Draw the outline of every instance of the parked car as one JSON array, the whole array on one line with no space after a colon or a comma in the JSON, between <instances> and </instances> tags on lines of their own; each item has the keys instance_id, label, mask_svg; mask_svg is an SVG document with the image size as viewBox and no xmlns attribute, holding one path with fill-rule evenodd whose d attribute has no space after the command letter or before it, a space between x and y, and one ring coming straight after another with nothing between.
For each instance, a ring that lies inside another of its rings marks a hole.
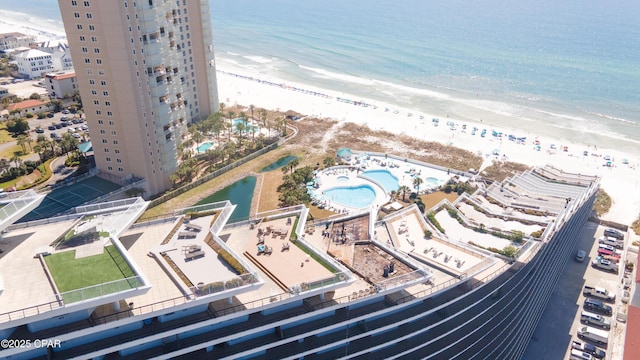
<instances>
[{"instance_id":1,"label":"parked car","mask_svg":"<svg viewBox=\"0 0 640 360\"><path fill-rule=\"evenodd\" d=\"M63 111L62 109L62 114L68 114L71 112L69 110L65 109Z\"/></svg>"},{"instance_id":2,"label":"parked car","mask_svg":"<svg viewBox=\"0 0 640 360\"><path fill-rule=\"evenodd\" d=\"M580 321L584 324L601 328L606 330L610 330L611 324L609 320L605 317L601 315L592 313L586 311L582 311Z\"/></svg>"},{"instance_id":3,"label":"parked car","mask_svg":"<svg viewBox=\"0 0 640 360\"><path fill-rule=\"evenodd\" d=\"M619 270L619 266L615 262L605 259L601 257L598 257L592 261L592 266L603 270L613 272L617 274Z\"/></svg>"},{"instance_id":4,"label":"parked car","mask_svg":"<svg viewBox=\"0 0 640 360\"><path fill-rule=\"evenodd\" d=\"M81 135L77 133L73 133L72 135L73 137L78 139L81 138Z\"/></svg>"},{"instance_id":5,"label":"parked car","mask_svg":"<svg viewBox=\"0 0 640 360\"><path fill-rule=\"evenodd\" d=\"M44 133L44 129L43 129L39 127L35 129L35 132L39 134Z\"/></svg>"},{"instance_id":6,"label":"parked car","mask_svg":"<svg viewBox=\"0 0 640 360\"><path fill-rule=\"evenodd\" d=\"M63 127L66 127L70 125L66 122L62 122L60 125Z\"/></svg>"},{"instance_id":7,"label":"parked car","mask_svg":"<svg viewBox=\"0 0 640 360\"><path fill-rule=\"evenodd\" d=\"M591 360L593 359L592 355L576 349L572 349L570 353L570 355L569 359L572 360Z\"/></svg>"},{"instance_id":8,"label":"parked car","mask_svg":"<svg viewBox=\"0 0 640 360\"><path fill-rule=\"evenodd\" d=\"M56 126L52 125L49 125L48 128L48 130L56 130Z\"/></svg>"},{"instance_id":9,"label":"parked car","mask_svg":"<svg viewBox=\"0 0 640 360\"><path fill-rule=\"evenodd\" d=\"M617 239L613 237L607 236L603 236L598 239L598 242L601 244L609 245L619 249L623 249L624 247L624 241L622 240Z\"/></svg>"},{"instance_id":10,"label":"parked car","mask_svg":"<svg viewBox=\"0 0 640 360\"><path fill-rule=\"evenodd\" d=\"M51 132L53 133L50 133L50 137L54 139L58 137L58 136L55 132Z\"/></svg>"},{"instance_id":11,"label":"parked car","mask_svg":"<svg viewBox=\"0 0 640 360\"><path fill-rule=\"evenodd\" d=\"M54 125L56 129L60 129L62 128L62 124L58 123L57 123Z\"/></svg>"},{"instance_id":12,"label":"parked car","mask_svg":"<svg viewBox=\"0 0 640 360\"><path fill-rule=\"evenodd\" d=\"M586 298L586 299L583 306L585 310L591 311L594 312L608 316L612 316L613 310L611 306L606 304L599 300L597 300L590 298Z\"/></svg>"},{"instance_id":13,"label":"parked car","mask_svg":"<svg viewBox=\"0 0 640 360\"><path fill-rule=\"evenodd\" d=\"M585 352L595 357L596 358L603 358L606 356L606 352L599 348L589 343L585 343L578 341L573 341L571 347L572 345L572 349L581 350L579 351Z\"/></svg>"},{"instance_id":14,"label":"parked car","mask_svg":"<svg viewBox=\"0 0 640 360\"><path fill-rule=\"evenodd\" d=\"M48 113L47 114L47 118L52 118L54 117L54 113L50 112Z\"/></svg>"},{"instance_id":15,"label":"parked car","mask_svg":"<svg viewBox=\"0 0 640 360\"><path fill-rule=\"evenodd\" d=\"M624 235L623 233L619 231L614 229L609 228L604 230L604 235L608 237L612 237L616 239L623 240L624 240Z\"/></svg>"}]
</instances>

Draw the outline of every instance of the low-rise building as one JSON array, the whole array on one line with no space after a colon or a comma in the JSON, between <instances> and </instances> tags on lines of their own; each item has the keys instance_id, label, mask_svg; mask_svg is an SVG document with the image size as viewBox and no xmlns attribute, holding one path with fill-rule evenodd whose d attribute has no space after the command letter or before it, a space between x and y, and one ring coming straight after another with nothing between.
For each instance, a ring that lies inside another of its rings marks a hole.
<instances>
[{"instance_id":1,"label":"low-rise building","mask_svg":"<svg viewBox=\"0 0 640 360\"><path fill-rule=\"evenodd\" d=\"M50 73L45 75L44 85L49 93L50 97L62 98L66 95L73 95L78 89L76 77L75 72L62 72L58 73Z\"/></svg>"},{"instance_id":2,"label":"low-rise building","mask_svg":"<svg viewBox=\"0 0 640 360\"><path fill-rule=\"evenodd\" d=\"M38 50L39 50L52 54L53 70L56 71L67 71L73 69L73 63L72 61L68 43L62 40L50 40L38 44Z\"/></svg>"},{"instance_id":3,"label":"low-rise building","mask_svg":"<svg viewBox=\"0 0 640 360\"><path fill-rule=\"evenodd\" d=\"M4 87L0 87L0 98L2 98L6 97L10 95L8 89Z\"/></svg>"},{"instance_id":4,"label":"low-rise building","mask_svg":"<svg viewBox=\"0 0 640 360\"><path fill-rule=\"evenodd\" d=\"M0 34L0 50L2 51L19 47L30 47L36 40L34 36L32 36L17 32L6 33Z\"/></svg>"},{"instance_id":5,"label":"low-rise building","mask_svg":"<svg viewBox=\"0 0 640 360\"><path fill-rule=\"evenodd\" d=\"M32 49L16 55L15 56L19 72L24 75L26 75L30 78L36 78L41 77L43 73L54 71L52 54L40 50Z\"/></svg>"},{"instance_id":6,"label":"low-rise building","mask_svg":"<svg viewBox=\"0 0 640 360\"><path fill-rule=\"evenodd\" d=\"M6 110L10 113L15 110L18 110L20 116L23 116L30 112L35 114L43 112L50 111L51 105L42 101L38 100L28 99L30 100L25 100L20 102L9 105Z\"/></svg>"}]
</instances>

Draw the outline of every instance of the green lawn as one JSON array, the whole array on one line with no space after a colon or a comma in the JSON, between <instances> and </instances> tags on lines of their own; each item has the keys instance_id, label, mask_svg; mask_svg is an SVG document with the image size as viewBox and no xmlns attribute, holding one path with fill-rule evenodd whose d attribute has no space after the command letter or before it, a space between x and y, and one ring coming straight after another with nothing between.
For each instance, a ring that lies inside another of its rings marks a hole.
<instances>
[{"instance_id":1,"label":"green lawn","mask_svg":"<svg viewBox=\"0 0 640 360\"><path fill-rule=\"evenodd\" d=\"M105 247L103 254L83 258L75 259L75 250L56 253L45 257L45 261L58 289L62 293L131 277L135 275L116 248L112 245ZM120 282L89 289L85 291L65 294L64 302L69 303L133 288L140 285L134 280L127 282Z\"/></svg>"}]
</instances>

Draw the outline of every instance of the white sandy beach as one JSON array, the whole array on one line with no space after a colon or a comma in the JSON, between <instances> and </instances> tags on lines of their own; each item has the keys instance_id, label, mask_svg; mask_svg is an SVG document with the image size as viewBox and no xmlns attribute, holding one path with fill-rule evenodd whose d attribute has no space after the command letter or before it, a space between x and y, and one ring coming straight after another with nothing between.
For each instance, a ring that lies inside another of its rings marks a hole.
<instances>
[{"instance_id":1,"label":"white sandy beach","mask_svg":"<svg viewBox=\"0 0 640 360\"><path fill-rule=\"evenodd\" d=\"M342 123L349 122L367 125L373 129L414 136L420 139L451 144L482 155L485 159L484 167L494 159L514 161L533 166L550 164L564 171L597 175L602 178L601 185L612 198L614 203L609 213L603 217L608 220L628 224L637 218L640 207L640 199L636 195L640 189L638 159L636 154L626 154L614 149L606 149L573 142L569 139L554 139L550 137L539 137L533 134L497 128L481 123L462 122L437 114L423 114L410 109L353 97L334 90L313 88L303 85L266 77L260 74L247 73L245 69L225 68L218 72L219 101L229 104L252 105L269 109L293 110L303 114L335 119ZM523 145L507 139L508 134L527 137ZM368 107L337 101L337 97L368 103ZM492 130L501 131L505 135L500 139L492 136ZM612 167L604 166L607 154L613 159ZM457 123L456 130L452 130L446 124L449 120ZM433 126L431 118L439 118L439 126ZM275 86L262 82L257 79L285 85ZM535 149L534 140L540 141L540 151ZM484 139L480 135L482 129L488 129ZM475 135L470 135L474 126L479 129ZM313 92L329 95L330 98L313 94ZM497 157L491 154L496 150L500 153ZM463 124L467 125L466 131L461 128ZM623 159L627 159L629 164L623 164ZM551 144L555 144L555 149L551 149ZM588 152L587 156L583 155L584 150ZM568 151L562 151L566 145ZM243 75L238 77L230 74Z\"/></svg>"},{"instance_id":2,"label":"white sandy beach","mask_svg":"<svg viewBox=\"0 0 640 360\"><path fill-rule=\"evenodd\" d=\"M492 127L484 123L463 122L447 118L447 114L428 114L386 103L375 102L371 100L358 98L342 92L338 89L320 89L272 78L264 74L248 72L248 68L239 68L225 62L224 67L219 67L218 76L219 100L228 104L252 105L268 109L293 110L306 115L337 119L340 123L351 122L366 125L373 129L414 136L423 140L436 141L457 146L482 155L485 159L484 167L495 159L504 159L534 166L550 164L566 171L587 174L594 174L602 177L601 185L613 199L614 203L610 212L604 216L605 219L627 224L636 219L640 210L640 198L637 194L640 189L640 168L638 154L628 154L612 149L595 148L591 145L574 143L571 139L552 138L514 129L503 129ZM0 9L0 33L16 31L37 36L39 41L64 38L64 31L60 22L35 18L28 15ZM344 98L374 105L367 107L339 101L335 98ZM528 138L524 144L519 144L506 138L508 134ZM492 130L500 131L504 134L501 140L492 136ZM612 167L604 167L606 155L613 159ZM270 85L256 79L287 85L283 87ZM540 141L540 151L534 149L533 140ZM431 118L440 118L438 127L433 126ZM448 121L457 123L456 130L451 130ZM470 135L474 126L479 129L475 135ZM488 132L484 138L480 136L483 128ZM313 91L324 94L330 97L313 95ZM297 91L292 88L304 89L309 91ZM496 149L499 156L491 155ZM461 128L463 124L467 125L466 131ZM590 155L584 156L583 151L588 151ZM623 164L623 159L627 159L629 164ZM229 74L239 74L244 77L233 76ZM555 145L555 150L551 149L551 144ZM565 145L568 151L562 151ZM483 116L490 123L490 119ZM250 80L245 77L255 78Z\"/></svg>"}]
</instances>

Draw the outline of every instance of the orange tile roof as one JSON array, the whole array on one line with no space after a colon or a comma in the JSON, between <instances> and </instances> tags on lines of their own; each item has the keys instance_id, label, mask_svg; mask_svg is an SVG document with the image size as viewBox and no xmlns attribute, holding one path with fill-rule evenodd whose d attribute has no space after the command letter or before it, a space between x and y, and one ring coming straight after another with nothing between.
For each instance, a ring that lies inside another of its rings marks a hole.
<instances>
[{"instance_id":1,"label":"orange tile roof","mask_svg":"<svg viewBox=\"0 0 640 360\"><path fill-rule=\"evenodd\" d=\"M7 110L10 111L16 109L21 109L30 108L36 106L44 105L45 103L39 100L28 99L30 100L26 100L16 103L12 104L7 107Z\"/></svg>"}]
</instances>

